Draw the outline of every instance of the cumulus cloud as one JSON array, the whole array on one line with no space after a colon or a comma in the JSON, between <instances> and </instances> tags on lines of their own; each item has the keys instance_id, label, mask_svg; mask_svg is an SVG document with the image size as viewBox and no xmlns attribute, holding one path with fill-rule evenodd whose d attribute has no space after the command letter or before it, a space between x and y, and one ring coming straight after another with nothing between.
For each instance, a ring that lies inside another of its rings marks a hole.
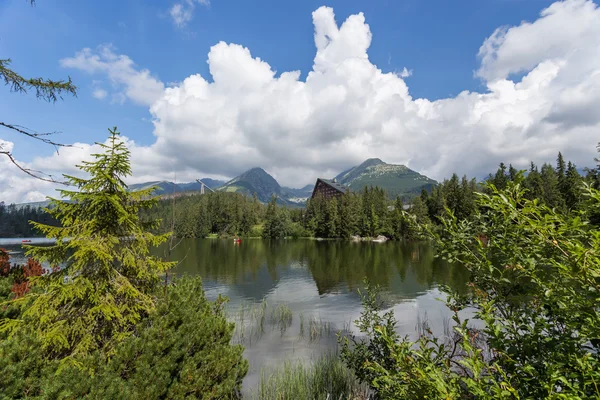
<instances>
[{"instance_id":1,"label":"cumulus cloud","mask_svg":"<svg viewBox=\"0 0 600 400\"><path fill-rule=\"evenodd\" d=\"M94 50L86 48L76 53L75 57L65 58L60 61L61 66L68 68L72 68L84 71L92 75L105 74L118 91L112 95L123 99L127 98L137 104L149 106L155 101L162 96L164 85L160 80L152 76L149 70L145 69L138 69L133 61L127 55L116 55L111 45L103 45ZM99 92L106 96L106 92Z\"/></svg>"},{"instance_id":2,"label":"cumulus cloud","mask_svg":"<svg viewBox=\"0 0 600 400\"><path fill-rule=\"evenodd\" d=\"M179 85L165 90L164 95L150 107L157 138L155 148L189 166L208 173L220 171L233 175L250 166L262 165L285 184L307 184L317 175L331 175L343 168L373 156L392 162L403 163L439 179L456 172L480 176L503 160L525 168L528 160L551 161L560 149L580 165L589 164L593 155L599 116L594 111L600 103L597 81L600 51L600 13L592 1L573 0L551 5L536 21L495 31L483 44L479 54L482 60L478 75L484 79L487 90L483 93L464 92L455 97L434 101L413 98L404 80L411 72L384 73L368 59L368 50L373 36L363 14L352 15L340 25L336 24L333 9L324 6L313 12L316 52L313 66L305 81L300 81L300 71L277 73L263 60L252 57L249 49L235 44L219 43L211 48L208 58L212 82L199 75L190 76ZM548 34L548 26L565 26L568 38ZM510 74L522 73L520 80L511 80ZM577 51L564 43L578 43ZM519 45L532 51L518 50Z\"/></svg>"},{"instance_id":3,"label":"cumulus cloud","mask_svg":"<svg viewBox=\"0 0 600 400\"><path fill-rule=\"evenodd\" d=\"M148 106L154 123L155 144L144 148L130 141L136 178L166 178L176 172L181 180L208 175L234 176L253 166L262 166L284 185L299 187L312 182L318 176L331 176L370 157L378 157L390 163L402 163L438 180L455 173L481 177L502 161L524 168L530 159L538 163L554 160L558 150L580 167L593 163L600 124L600 10L592 1L566 0L545 8L536 20L512 27L501 27L484 40L479 52L481 63L476 73L486 87L482 92L465 91L454 97L434 101L413 98L404 80L411 71L385 73L369 60L368 51L373 37L363 14L351 15L339 26L331 8L321 7L313 13L315 52L313 66L305 80L300 80L300 71L275 72L267 61L252 56L250 49L236 44L219 42L209 50L208 63L212 81L196 73L168 89L146 70L140 69L125 55L116 55L111 48L85 49L62 64L104 75L122 87L122 95ZM139 96L148 87L130 83L130 79L149 82L151 96Z\"/></svg>"},{"instance_id":4,"label":"cumulus cloud","mask_svg":"<svg viewBox=\"0 0 600 400\"><path fill-rule=\"evenodd\" d=\"M181 28L186 26L192 20L196 4L200 4L206 6L210 6L210 0L184 0L176 3L169 9L169 14L173 22L177 27Z\"/></svg>"}]
</instances>

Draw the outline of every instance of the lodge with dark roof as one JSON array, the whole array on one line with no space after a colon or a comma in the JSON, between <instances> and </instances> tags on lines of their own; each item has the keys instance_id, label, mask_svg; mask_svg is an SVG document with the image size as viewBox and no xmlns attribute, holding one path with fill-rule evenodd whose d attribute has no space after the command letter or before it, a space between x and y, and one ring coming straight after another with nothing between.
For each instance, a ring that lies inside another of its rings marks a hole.
<instances>
[{"instance_id":1,"label":"lodge with dark roof","mask_svg":"<svg viewBox=\"0 0 600 400\"><path fill-rule=\"evenodd\" d=\"M350 190L348 188L338 183L335 179L331 180L326 179L318 178L315 185L311 198L314 198L318 195L326 199L329 199L343 195L346 191Z\"/></svg>"}]
</instances>

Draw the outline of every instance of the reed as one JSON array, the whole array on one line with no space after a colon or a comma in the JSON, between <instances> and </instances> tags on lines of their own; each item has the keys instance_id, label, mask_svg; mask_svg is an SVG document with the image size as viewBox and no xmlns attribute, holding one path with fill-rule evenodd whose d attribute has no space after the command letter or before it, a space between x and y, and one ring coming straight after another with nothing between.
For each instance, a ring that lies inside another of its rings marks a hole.
<instances>
[{"instance_id":1,"label":"reed","mask_svg":"<svg viewBox=\"0 0 600 400\"><path fill-rule=\"evenodd\" d=\"M227 310L228 320L235 323L235 329L232 341L236 344L242 344L248 346L260 339L265 331L266 315L267 303L265 299L260 303L252 303L244 302L236 309L231 309Z\"/></svg>"},{"instance_id":2,"label":"reed","mask_svg":"<svg viewBox=\"0 0 600 400\"><path fill-rule=\"evenodd\" d=\"M314 316L311 316L308 320L308 330L309 342L314 342L319 340L323 337L328 337L337 334L333 329L333 327L331 323L327 321L323 321L322 319L318 319Z\"/></svg>"},{"instance_id":3,"label":"reed","mask_svg":"<svg viewBox=\"0 0 600 400\"><path fill-rule=\"evenodd\" d=\"M369 399L369 390L367 386L358 382L352 371L347 368L336 353L326 353L309 364L298 362L285 361L281 367L270 371L265 370L261 371L261 378L257 389L253 394L252 398L257 400L276 399L281 400L294 399L339 400L362 400Z\"/></svg>"},{"instance_id":4,"label":"reed","mask_svg":"<svg viewBox=\"0 0 600 400\"><path fill-rule=\"evenodd\" d=\"M272 326L279 328L282 335L292 324L293 316L292 311L288 306L284 304L280 304L272 309L270 321Z\"/></svg>"}]
</instances>

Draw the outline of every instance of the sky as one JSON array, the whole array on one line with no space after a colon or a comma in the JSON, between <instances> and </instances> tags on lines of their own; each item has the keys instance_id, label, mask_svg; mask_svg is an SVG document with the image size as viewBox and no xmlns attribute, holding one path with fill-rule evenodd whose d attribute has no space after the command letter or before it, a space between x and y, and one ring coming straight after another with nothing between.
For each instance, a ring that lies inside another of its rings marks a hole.
<instances>
[{"instance_id":1,"label":"sky","mask_svg":"<svg viewBox=\"0 0 600 400\"><path fill-rule=\"evenodd\" d=\"M93 143L106 141L109 127L117 126L132 153L133 174L128 183L162 180L185 182L205 177L228 179L259 165L285 186L302 187L320 177L330 177L371 157L407 166L439 181L454 174L483 178L502 161L526 169L530 163L554 162L559 151L580 168L593 165L600 131L600 8L590 0L467 0L452 2L446 0L298 1L186 0L85 2L74 0L37 0L34 8L26 0L0 0L0 59L11 58L11 67L24 76L71 80L78 86L77 96L48 104L31 94L12 93L7 86L0 89L0 122L21 125L38 132L60 132L53 139L75 146L60 150L0 128L0 146L10 150L23 166L54 175L77 173L76 165L99 149ZM0 156L0 202L38 201L55 194L56 185L29 178Z\"/></svg>"}]
</instances>

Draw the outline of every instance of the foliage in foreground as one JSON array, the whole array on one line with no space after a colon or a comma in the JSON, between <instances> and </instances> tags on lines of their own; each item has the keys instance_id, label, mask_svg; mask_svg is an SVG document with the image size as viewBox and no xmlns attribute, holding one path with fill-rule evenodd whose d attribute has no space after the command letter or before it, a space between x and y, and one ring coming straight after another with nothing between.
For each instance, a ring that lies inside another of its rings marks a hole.
<instances>
[{"instance_id":1,"label":"foliage in foreground","mask_svg":"<svg viewBox=\"0 0 600 400\"><path fill-rule=\"evenodd\" d=\"M66 176L79 191L60 191L70 202L55 200L48 212L61 223L61 227L33 224L55 241L54 245L46 247L28 246L28 254L36 258L23 267L11 267L6 253L0 253L0 294L3 298L0 344L0 398L181 398L192 397L210 399L235 398L248 367L242 356L243 348L230 345L233 329L223 313L223 298L211 303L206 300L200 281L180 281L161 287L161 276L172 264L150 256L149 249L165 241L169 235L155 236L148 231L158 224L141 222L138 211L151 207L156 200L147 200L150 191L129 192L122 178L130 174L129 152L115 130L110 130L109 144L98 144L105 150L91 162L84 162L80 168L90 176L86 179ZM43 275L39 261L56 266Z\"/></svg>"},{"instance_id":2,"label":"foliage in foreground","mask_svg":"<svg viewBox=\"0 0 600 400\"><path fill-rule=\"evenodd\" d=\"M444 228L436 240L444 257L465 266L472 275L468 293L449 292L448 306L454 311L454 333L451 338L439 339L426 331L416 343L400 337L394 331L395 320L392 313L382 314L375 294L369 293L364 299L365 310L357 323L367 339L348 338L342 341L342 357L362 381L367 382L382 399L412 398L493 399L499 398L522 399L558 398L581 399L600 398L600 231L587 222L586 214L565 216L528 198L517 179L508 183L506 190L499 190L492 185L478 199L479 211L472 220L459 220L451 213L442 220ZM588 202L587 213L595 213L600 206L600 191L586 187ZM472 309L482 327L478 330L459 317L459 310Z\"/></svg>"},{"instance_id":3,"label":"foliage in foreground","mask_svg":"<svg viewBox=\"0 0 600 400\"><path fill-rule=\"evenodd\" d=\"M230 345L234 325L226 320L223 309L223 298L211 303L205 298L200 279L183 278L169 285L164 296L159 296L156 309L136 327L136 333L117 345L113 357L107 357L106 352L96 351L79 359L84 368L69 366L59 367L58 361L44 360L39 347L39 341L33 336L21 335L5 341L0 345L0 398L84 398L181 399L186 398L225 399L238 397L242 380L248 369L247 361L243 359L243 347Z\"/></svg>"},{"instance_id":4,"label":"foliage in foreground","mask_svg":"<svg viewBox=\"0 0 600 400\"><path fill-rule=\"evenodd\" d=\"M65 176L77 190L60 190L62 197L71 201L52 200L52 208L45 210L61 223L60 227L33 223L36 228L55 241L54 245L45 247L27 246L27 254L39 262L61 266L50 273L31 280L32 292L16 301L22 305L23 311L20 319L4 319L0 327L5 331L31 330L50 358L77 361L77 357L103 347L108 350L133 332L132 328L154 308L154 300L151 294L159 280L159 276L173 264L149 255L149 248L164 242L169 235L155 236L146 230L155 223L145 224L139 220L139 210L152 207L156 200L147 200L150 191L128 192L123 179L131 174L129 152L115 128L110 131L108 144L97 143L105 152L93 155L95 161L85 162L79 167L89 178Z\"/></svg>"}]
</instances>

